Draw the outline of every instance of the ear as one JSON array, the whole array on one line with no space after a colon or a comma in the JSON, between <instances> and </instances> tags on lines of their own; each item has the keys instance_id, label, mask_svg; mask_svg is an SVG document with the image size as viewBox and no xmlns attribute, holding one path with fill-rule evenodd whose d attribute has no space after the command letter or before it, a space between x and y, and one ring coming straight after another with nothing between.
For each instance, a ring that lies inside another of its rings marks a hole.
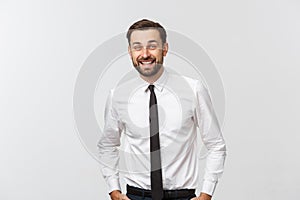
<instances>
[{"instance_id":1,"label":"ear","mask_svg":"<svg viewBox=\"0 0 300 200\"><path fill-rule=\"evenodd\" d=\"M131 49L129 44L128 47L128 53L132 59L132 54Z\"/></svg>"},{"instance_id":2,"label":"ear","mask_svg":"<svg viewBox=\"0 0 300 200\"><path fill-rule=\"evenodd\" d=\"M166 56L168 51L168 43L166 43L168 42L164 43L163 48L163 56Z\"/></svg>"}]
</instances>

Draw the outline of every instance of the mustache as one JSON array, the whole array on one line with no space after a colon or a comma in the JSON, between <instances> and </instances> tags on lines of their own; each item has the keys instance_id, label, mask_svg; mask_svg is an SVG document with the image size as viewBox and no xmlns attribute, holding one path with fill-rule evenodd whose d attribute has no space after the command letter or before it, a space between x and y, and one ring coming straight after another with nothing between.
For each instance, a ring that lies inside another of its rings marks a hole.
<instances>
[{"instance_id":1,"label":"mustache","mask_svg":"<svg viewBox=\"0 0 300 200\"><path fill-rule=\"evenodd\" d=\"M137 58L137 60L138 62L143 61L155 60L156 58L152 56L149 56L145 58L144 57L142 58Z\"/></svg>"}]
</instances>

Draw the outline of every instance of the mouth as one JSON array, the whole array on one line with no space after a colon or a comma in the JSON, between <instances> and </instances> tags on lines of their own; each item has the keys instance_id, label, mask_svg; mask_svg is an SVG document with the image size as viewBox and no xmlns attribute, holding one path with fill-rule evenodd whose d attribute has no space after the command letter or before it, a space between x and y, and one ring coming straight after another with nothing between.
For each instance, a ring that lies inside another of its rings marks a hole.
<instances>
[{"instance_id":1,"label":"mouth","mask_svg":"<svg viewBox=\"0 0 300 200\"><path fill-rule=\"evenodd\" d=\"M154 59L150 59L152 60L139 60L138 63L144 66L153 65L151 64L155 63L156 60Z\"/></svg>"}]
</instances>

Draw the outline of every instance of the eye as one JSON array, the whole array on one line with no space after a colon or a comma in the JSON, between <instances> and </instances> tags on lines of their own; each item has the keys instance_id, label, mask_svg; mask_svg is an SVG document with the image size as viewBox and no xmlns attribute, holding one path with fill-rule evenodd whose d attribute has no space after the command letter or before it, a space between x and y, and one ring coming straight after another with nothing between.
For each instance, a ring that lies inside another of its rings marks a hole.
<instances>
[{"instance_id":1,"label":"eye","mask_svg":"<svg viewBox=\"0 0 300 200\"><path fill-rule=\"evenodd\" d=\"M148 47L148 49L153 50L154 50L158 47L157 46L156 44L150 44Z\"/></svg>"},{"instance_id":2,"label":"eye","mask_svg":"<svg viewBox=\"0 0 300 200\"><path fill-rule=\"evenodd\" d=\"M133 46L133 48L135 51L139 51L142 50L143 47L140 45L137 45Z\"/></svg>"}]
</instances>

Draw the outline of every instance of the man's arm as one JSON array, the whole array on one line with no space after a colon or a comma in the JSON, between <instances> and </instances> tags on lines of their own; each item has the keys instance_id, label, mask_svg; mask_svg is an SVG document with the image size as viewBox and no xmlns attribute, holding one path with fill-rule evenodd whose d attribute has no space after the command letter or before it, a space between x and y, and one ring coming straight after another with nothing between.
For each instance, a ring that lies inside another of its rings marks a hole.
<instances>
[{"instance_id":1,"label":"man's arm","mask_svg":"<svg viewBox=\"0 0 300 200\"><path fill-rule=\"evenodd\" d=\"M102 165L102 174L107 184L108 188L108 193L112 193L112 191L121 191L119 180L119 173L118 169L119 157L119 152L118 148L120 145L120 138L122 130L122 127L118 118L117 112L114 110L112 101L113 95L113 89L109 95L107 99L105 110L105 118L104 116L105 123L103 131L101 134L98 144L99 155L100 161Z\"/></svg>"},{"instance_id":2,"label":"man's arm","mask_svg":"<svg viewBox=\"0 0 300 200\"><path fill-rule=\"evenodd\" d=\"M224 139L222 135L220 127L215 113L213 107L208 91L200 81L199 81L196 87L196 103L195 116L197 124L200 130L201 137L204 144L208 150L208 153L206 159L206 165L205 169L203 185L199 199L200 200L209 200L213 194L215 190L218 180L221 176L223 172L225 159L226 155L226 147Z\"/></svg>"}]
</instances>

